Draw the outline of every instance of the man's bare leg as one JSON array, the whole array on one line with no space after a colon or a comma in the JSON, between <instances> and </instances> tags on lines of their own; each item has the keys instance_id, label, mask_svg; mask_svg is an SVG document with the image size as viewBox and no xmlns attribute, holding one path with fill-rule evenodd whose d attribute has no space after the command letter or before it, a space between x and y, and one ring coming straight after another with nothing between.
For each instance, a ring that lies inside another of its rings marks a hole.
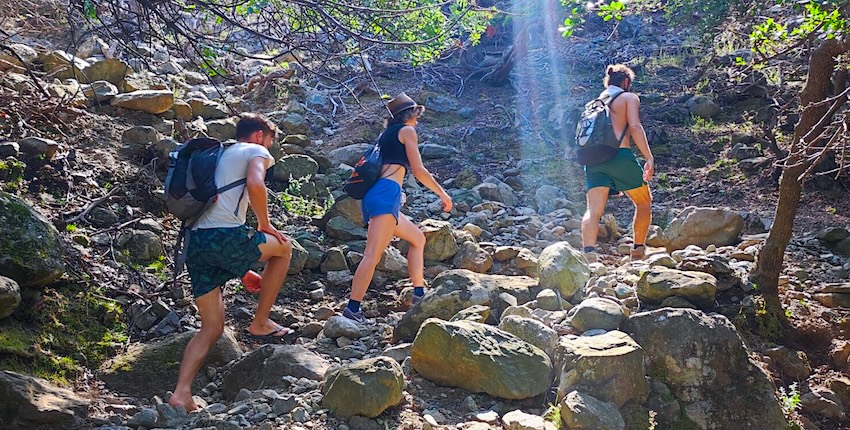
<instances>
[{"instance_id":1,"label":"man's bare leg","mask_svg":"<svg viewBox=\"0 0 850 430\"><path fill-rule=\"evenodd\" d=\"M192 398L191 385L200 367L206 358L209 351L223 333L225 316L221 288L217 287L210 292L195 299L201 319L201 329L197 332L186 346L181 363L177 385L169 401L170 406L183 406L188 412L198 409Z\"/></svg>"},{"instance_id":2,"label":"man's bare leg","mask_svg":"<svg viewBox=\"0 0 850 430\"><path fill-rule=\"evenodd\" d=\"M645 184L641 187L626 191L626 193L635 205L635 214L633 222L634 242L632 257L636 259L644 258L645 252L645 244L651 220L651 201L652 203L651 193L648 185Z\"/></svg>"},{"instance_id":3,"label":"man's bare leg","mask_svg":"<svg viewBox=\"0 0 850 430\"><path fill-rule=\"evenodd\" d=\"M582 219L581 231L582 237L582 243L586 256L592 259L591 255L595 256L595 249L598 238L599 223L607 203L609 190L609 187L595 187L587 191L587 210Z\"/></svg>"},{"instance_id":4,"label":"man's bare leg","mask_svg":"<svg viewBox=\"0 0 850 430\"><path fill-rule=\"evenodd\" d=\"M282 243L272 235L266 234L267 241L259 246L262 253L259 261L267 261L260 285L260 295L255 315L248 329L249 333L256 335L267 335L280 330L281 326L270 320L269 315L272 307L285 280L290 264L292 253L292 244L288 241Z\"/></svg>"}]
</instances>

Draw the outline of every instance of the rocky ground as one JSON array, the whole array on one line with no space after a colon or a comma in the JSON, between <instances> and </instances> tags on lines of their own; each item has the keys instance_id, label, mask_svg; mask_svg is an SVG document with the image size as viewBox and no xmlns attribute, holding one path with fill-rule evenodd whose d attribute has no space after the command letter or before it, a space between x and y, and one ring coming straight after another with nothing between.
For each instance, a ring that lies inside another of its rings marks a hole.
<instances>
[{"instance_id":1,"label":"rocky ground","mask_svg":"<svg viewBox=\"0 0 850 430\"><path fill-rule=\"evenodd\" d=\"M649 429L781 429L790 421L805 429L847 429L845 405L850 405L848 322L850 249L845 191L813 186L805 194L782 280L782 295L793 330L784 336L768 317L748 276L771 221L776 195L772 169L753 118L766 109L767 98L725 79L728 52L702 44L658 15L647 15L623 27L613 43L601 29L572 40L532 34L528 55L517 65L510 85L495 88L464 77L470 72L451 61L415 69L386 65L375 68L375 79L382 93L405 91L428 108L419 128L423 158L455 199L455 209L445 214L435 196L409 178L405 210L425 231L429 293L412 308L403 241L386 251L363 307L375 323L362 328L339 316L366 239L358 204L339 189L357 158L381 128L382 108L365 75L358 81L356 96L301 74L275 80L275 64L254 60L238 64L239 81L216 86L188 60L156 46L138 44L150 63L145 65L91 36L71 56L57 39L27 31L10 40L16 55L0 52L0 132L0 178L0 368L0 390L12 405L0 411L0 428L395 429ZM232 137L239 111L263 111L286 133L272 151L279 161L270 175L273 222L292 238L296 248L290 273L272 316L295 332L278 344L262 344L244 334L256 300L234 280L226 288L228 328L199 374L195 391L204 410L189 415L164 403L173 388L183 347L200 324L184 276L176 290L170 284L171 253L178 226L159 200L167 155L184 135L202 132L221 139ZM599 71L611 60L634 60L649 139L658 161L650 255L645 261L628 262L630 202L614 198L600 230L602 262L588 264L578 251L583 179L580 170L563 155L579 108L598 90ZM477 54L497 58L502 47L485 39ZM711 50L713 60L704 68L698 59Z\"/></svg>"}]
</instances>

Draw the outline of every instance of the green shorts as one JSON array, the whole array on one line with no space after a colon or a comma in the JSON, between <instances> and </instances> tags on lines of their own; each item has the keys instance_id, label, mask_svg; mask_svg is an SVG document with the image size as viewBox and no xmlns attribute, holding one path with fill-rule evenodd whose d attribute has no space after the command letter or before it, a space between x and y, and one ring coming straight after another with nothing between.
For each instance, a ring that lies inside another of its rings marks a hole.
<instances>
[{"instance_id":1,"label":"green shorts","mask_svg":"<svg viewBox=\"0 0 850 430\"><path fill-rule=\"evenodd\" d=\"M225 284L228 280L241 277L258 261L262 254L259 248L260 244L266 243L266 235L244 225L240 227L200 229L191 231L188 243L186 263L191 280L194 297L198 298Z\"/></svg>"},{"instance_id":2,"label":"green shorts","mask_svg":"<svg viewBox=\"0 0 850 430\"><path fill-rule=\"evenodd\" d=\"M606 162L593 166L586 166L585 169L587 190L598 187L606 187L610 189L610 193L615 193L619 191L626 191L638 188L647 183L643 181L643 171L634 154L630 148L620 148L616 156L612 159Z\"/></svg>"}]
</instances>

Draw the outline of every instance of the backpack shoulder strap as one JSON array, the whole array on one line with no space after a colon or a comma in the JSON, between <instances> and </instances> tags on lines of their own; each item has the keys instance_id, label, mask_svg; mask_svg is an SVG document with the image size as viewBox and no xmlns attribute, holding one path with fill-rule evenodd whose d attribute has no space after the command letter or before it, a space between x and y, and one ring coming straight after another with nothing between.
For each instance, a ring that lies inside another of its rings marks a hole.
<instances>
[{"instance_id":1,"label":"backpack shoulder strap","mask_svg":"<svg viewBox=\"0 0 850 430\"><path fill-rule=\"evenodd\" d=\"M618 143L622 143L625 137L628 132L629 125L627 121L624 129L622 134L621 135L618 140ZM618 97L623 94L629 92L624 90L612 96L608 102L606 103L606 107L607 107Z\"/></svg>"},{"instance_id":2,"label":"backpack shoulder strap","mask_svg":"<svg viewBox=\"0 0 850 430\"><path fill-rule=\"evenodd\" d=\"M610 98L606 104L606 106L610 105L616 98L623 94L629 92L624 90L612 96L610 96Z\"/></svg>"},{"instance_id":3,"label":"backpack shoulder strap","mask_svg":"<svg viewBox=\"0 0 850 430\"><path fill-rule=\"evenodd\" d=\"M247 180L247 178L242 178L224 186L217 189L217 193L222 193L227 191L238 186L246 184Z\"/></svg>"}]
</instances>

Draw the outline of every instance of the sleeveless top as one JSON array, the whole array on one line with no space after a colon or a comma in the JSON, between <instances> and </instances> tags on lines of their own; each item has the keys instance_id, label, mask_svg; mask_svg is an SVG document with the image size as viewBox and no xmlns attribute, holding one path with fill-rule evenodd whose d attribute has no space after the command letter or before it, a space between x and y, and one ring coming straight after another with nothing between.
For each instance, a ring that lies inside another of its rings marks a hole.
<instances>
[{"instance_id":1,"label":"sleeveless top","mask_svg":"<svg viewBox=\"0 0 850 430\"><path fill-rule=\"evenodd\" d=\"M404 166L407 171L411 168L409 162L404 145L398 138L399 131L406 125L402 124L390 124L384 131L379 140L382 156L382 164L398 164Z\"/></svg>"}]
</instances>

